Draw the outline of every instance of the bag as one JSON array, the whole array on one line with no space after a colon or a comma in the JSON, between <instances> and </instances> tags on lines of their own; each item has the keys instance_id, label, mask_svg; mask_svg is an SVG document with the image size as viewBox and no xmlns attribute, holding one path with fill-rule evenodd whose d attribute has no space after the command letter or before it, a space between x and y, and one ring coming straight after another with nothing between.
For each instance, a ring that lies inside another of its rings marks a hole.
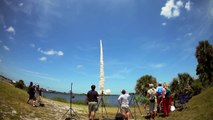
<instances>
[{"instance_id":1,"label":"bag","mask_svg":"<svg viewBox=\"0 0 213 120\"><path fill-rule=\"evenodd\" d=\"M171 92L169 88L166 88L166 92L165 97L168 98L170 97Z\"/></svg>"},{"instance_id":2,"label":"bag","mask_svg":"<svg viewBox=\"0 0 213 120\"><path fill-rule=\"evenodd\" d=\"M115 120L123 120L123 116L122 113L117 113L115 117Z\"/></svg>"},{"instance_id":3,"label":"bag","mask_svg":"<svg viewBox=\"0 0 213 120\"><path fill-rule=\"evenodd\" d=\"M150 95L150 102L155 102L155 95L153 90Z\"/></svg>"}]
</instances>

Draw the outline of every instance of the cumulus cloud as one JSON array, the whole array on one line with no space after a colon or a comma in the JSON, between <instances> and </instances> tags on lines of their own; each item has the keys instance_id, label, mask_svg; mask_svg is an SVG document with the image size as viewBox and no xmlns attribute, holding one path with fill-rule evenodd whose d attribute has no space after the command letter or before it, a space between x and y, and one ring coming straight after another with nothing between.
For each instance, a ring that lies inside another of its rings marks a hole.
<instances>
[{"instance_id":1,"label":"cumulus cloud","mask_svg":"<svg viewBox=\"0 0 213 120\"><path fill-rule=\"evenodd\" d=\"M4 45L3 47L6 51L10 51L10 48L8 46Z\"/></svg>"},{"instance_id":2,"label":"cumulus cloud","mask_svg":"<svg viewBox=\"0 0 213 120\"><path fill-rule=\"evenodd\" d=\"M63 56L64 55L63 51L56 51L52 49L47 51L44 51L40 49L42 48L38 48L38 51L46 55L54 55Z\"/></svg>"},{"instance_id":3,"label":"cumulus cloud","mask_svg":"<svg viewBox=\"0 0 213 120\"><path fill-rule=\"evenodd\" d=\"M169 20L169 18L178 17L180 14L180 8L183 7L183 2L180 0L175 3L175 0L168 0L165 5L165 6L161 8L161 12L160 15L161 15L168 18Z\"/></svg>"},{"instance_id":4,"label":"cumulus cloud","mask_svg":"<svg viewBox=\"0 0 213 120\"><path fill-rule=\"evenodd\" d=\"M167 24L168 23L164 22L163 21L162 26L166 26Z\"/></svg>"},{"instance_id":5,"label":"cumulus cloud","mask_svg":"<svg viewBox=\"0 0 213 120\"><path fill-rule=\"evenodd\" d=\"M189 0L185 5L185 9L188 11L189 11L191 7L190 6L191 4Z\"/></svg>"},{"instance_id":6,"label":"cumulus cloud","mask_svg":"<svg viewBox=\"0 0 213 120\"><path fill-rule=\"evenodd\" d=\"M11 26L7 28L6 31L14 34L15 36L15 29Z\"/></svg>"},{"instance_id":7,"label":"cumulus cloud","mask_svg":"<svg viewBox=\"0 0 213 120\"><path fill-rule=\"evenodd\" d=\"M39 60L42 61L47 61L47 58L45 57L40 57Z\"/></svg>"}]
</instances>

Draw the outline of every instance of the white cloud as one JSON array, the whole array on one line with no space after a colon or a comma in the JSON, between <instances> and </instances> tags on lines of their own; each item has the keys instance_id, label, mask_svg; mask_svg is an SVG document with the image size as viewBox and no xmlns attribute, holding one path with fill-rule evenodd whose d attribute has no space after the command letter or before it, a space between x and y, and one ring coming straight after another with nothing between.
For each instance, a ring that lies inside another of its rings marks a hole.
<instances>
[{"instance_id":1,"label":"white cloud","mask_svg":"<svg viewBox=\"0 0 213 120\"><path fill-rule=\"evenodd\" d=\"M183 2L180 0L176 2L176 4L178 7L182 7L183 6Z\"/></svg>"},{"instance_id":2,"label":"white cloud","mask_svg":"<svg viewBox=\"0 0 213 120\"><path fill-rule=\"evenodd\" d=\"M38 77L44 79L50 80L57 81L57 79L49 77L49 75L44 73L37 72L25 69L20 69L23 71L33 75L33 76Z\"/></svg>"},{"instance_id":3,"label":"white cloud","mask_svg":"<svg viewBox=\"0 0 213 120\"><path fill-rule=\"evenodd\" d=\"M25 72L26 72L37 75L45 76L49 75L47 74L41 73L29 70L25 69L20 69Z\"/></svg>"},{"instance_id":4,"label":"white cloud","mask_svg":"<svg viewBox=\"0 0 213 120\"><path fill-rule=\"evenodd\" d=\"M150 67L157 68L161 68L165 66L164 64L153 64L149 66L152 66Z\"/></svg>"},{"instance_id":5,"label":"white cloud","mask_svg":"<svg viewBox=\"0 0 213 120\"><path fill-rule=\"evenodd\" d=\"M15 29L11 26L7 28L6 31L14 34L15 36Z\"/></svg>"},{"instance_id":6,"label":"white cloud","mask_svg":"<svg viewBox=\"0 0 213 120\"><path fill-rule=\"evenodd\" d=\"M42 48L38 48L38 51L46 55L54 55L63 56L64 55L63 51L56 51L52 49L48 51L44 51L40 49Z\"/></svg>"},{"instance_id":7,"label":"white cloud","mask_svg":"<svg viewBox=\"0 0 213 120\"><path fill-rule=\"evenodd\" d=\"M47 61L47 58L46 57L42 57L38 59L41 61Z\"/></svg>"},{"instance_id":8,"label":"white cloud","mask_svg":"<svg viewBox=\"0 0 213 120\"><path fill-rule=\"evenodd\" d=\"M22 5L23 7L23 3L19 3L20 8Z\"/></svg>"},{"instance_id":9,"label":"white cloud","mask_svg":"<svg viewBox=\"0 0 213 120\"><path fill-rule=\"evenodd\" d=\"M6 51L10 51L10 48L8 46L4 45L3 47Z\"/></svg>"},{"instance_id":10,"label":"white cloud","mask_svg":"<svg viewBox=\"0 0 213 120\"><path fill-rule=\"evenodd\" d=\"M188 12L190 10L191 6L190 7L191 4L189 0L185 5L185 8Z\"/></svg>"},{"instance_id":11,"label":"white cloud","mask_svg":"<svg viewBox=\"0 0 213 120\"><path fill-rule=\"evenodd\" d=\"M106 89L105 91L104 89L104 93L105 95L109 95L111 92L111 90L110 89Z\"/></svg>"},{"instance_id":12,"label":"white cloud","mask_svg":"<svg viewBox=\"0 0 213 120\"><path fill-rule=\"evenodd\" d=\"M192 36L192 33L188 33L184 36Z\"/></svg>"},{"instance_id":13,"label":"white cloud","mask_svg":"<svg viewBox=\"0 0 213 120\"><path fill-rule=\"evenodd\" d=\"M9 39L11 40L15 39L11 36L9 36Z\"/></svg>"},{"instance_id":14,"label":"white cloud","mask_svg":"<svg viewBox=\"0 0 213 120\"><path fill-rule=\"evenodd\" d=\"M164 22L163 21L162 26L166 26L167 24L168 23Z\"/></svg>"},{"instance_id":15,"label":"white cloud","mask_svg":"<svg viewBox=\"0 0 213 120\"><path fill-rule=\"evenodd\" d=\"M83 68L83 65L77 65L77 67L78 69Z\"/></svg>"},{"instance_id":16,"label":"white cloud","mask_svg":"<svg viewBox=\"0 0 213 120\"><path fill-rule=\"evenodd\" d=\"M180 0L176 2L176 5L174 1L175 0L168 0L165 5L165 6L161 8L161 12L160 15L161 15L168 18L169 20L169 18L178 17L180 14L180 8L183 7L183 2Z\"/></svg>"},{"instance_id":17,"label":"white cloud","mask_svg":"<svg viewBox=\"0 0 213 120\"><path fill-rule=\"evenodd\" d=\"M30 47L34 48L35 46L36 45L32 43L31 45L30 43Z\"/></svg>"}]
</instances>

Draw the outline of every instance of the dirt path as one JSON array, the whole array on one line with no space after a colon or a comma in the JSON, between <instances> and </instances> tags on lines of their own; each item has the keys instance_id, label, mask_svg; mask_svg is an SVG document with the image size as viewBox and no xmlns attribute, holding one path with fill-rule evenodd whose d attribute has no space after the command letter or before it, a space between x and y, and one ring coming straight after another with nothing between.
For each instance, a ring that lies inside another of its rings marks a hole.
<instances>
[{"instance_id":1,"label":"dirt path","mask_svg":"<svg viewBox=\"0 0 213 120\"><path fill-rule=\"evenodd\" d=\"M42 114L38 116L41 116L39 117L33 118L36 120L45 120L43 119L48 120L48 119L55 120L61 120L59 119L64 120L66 118L70 117L70 108L69 104L62 103L58 102L43 98L42 101L42 102L44 105L44 107L34 107L32 108L36 110L35 111L31 113L28 117L22 119L30 120L28 119L30 119L37 114ZM85 120L86 118L86 113L87 115L86 111L80 108L74 107L72 105L72 108L75 113L72 112L72 113L74 116L76 112L78 116L79 116L81 120Z\"/></svg>"}]
</instances>

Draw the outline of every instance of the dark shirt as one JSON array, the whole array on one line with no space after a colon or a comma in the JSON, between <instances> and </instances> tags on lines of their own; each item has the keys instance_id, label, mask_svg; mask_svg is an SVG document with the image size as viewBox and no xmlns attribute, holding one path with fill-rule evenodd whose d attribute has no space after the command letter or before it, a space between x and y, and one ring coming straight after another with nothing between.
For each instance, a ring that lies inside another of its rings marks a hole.
<instances>
[{"instance_id":1,"label":"dark shirt","mask_svg":"<svg viewBox=\"0 0 213 120\"><path fill-rule=\"evenodd\" d=\"M97 97L99 96L97 92L97 91L90 90L87 94L87 98L88 102L98 102L98 101Z\"/></svg>"}]
</instances>

